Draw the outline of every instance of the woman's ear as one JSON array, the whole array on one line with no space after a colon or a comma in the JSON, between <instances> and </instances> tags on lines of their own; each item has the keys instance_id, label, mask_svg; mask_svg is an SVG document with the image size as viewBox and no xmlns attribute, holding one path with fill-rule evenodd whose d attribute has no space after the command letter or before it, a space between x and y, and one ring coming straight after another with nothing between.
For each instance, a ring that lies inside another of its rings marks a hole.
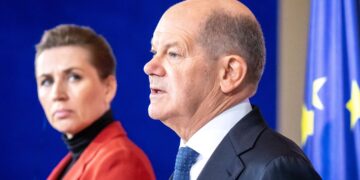
<instances>
[{"instance_id":1,"label":"woman's ear","mask_svg":"<svg viewBox=\"0 0 360 180\"><path fill-rule=\"evenodd\" d=\"M237 88L244 82L247 71L247 65L244 59L241 57L237 55L231 55L227 56L224 56L224 57L220 59L221 63L220 78L220 86L223 93L229 93L233 91L233 90Z\"/></svg>"},{"instance_id":2,"label":"woman's ear","mask_svg":"<svg viewBox=\"0 0 360 180\"><path fill-rule=\"evenodd\" d=\"M117 88L117 81L114 75L110 75L105 79L104 84L105 82L105 99L106 103L110 104L114 98L116 94Z\"/></svg>"}]
</instances>

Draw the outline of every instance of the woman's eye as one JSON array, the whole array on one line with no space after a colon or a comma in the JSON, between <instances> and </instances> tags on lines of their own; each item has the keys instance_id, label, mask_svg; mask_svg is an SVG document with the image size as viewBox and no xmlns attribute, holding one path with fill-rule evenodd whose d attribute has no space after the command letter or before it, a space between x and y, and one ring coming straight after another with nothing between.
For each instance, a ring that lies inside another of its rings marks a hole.
<instances>
[{"instance_id":1,"label":"woman's eye","mask_svg":"<svg viewBox=\"0 0 360 180\"><path fill-rule=\"evenodd\" d=\"M81 80L82 77L80 75L72 73L73 74L69 74L69 81L73 82L77 82L77 81Z\"/></svg>"},{"instance_id":2,"label":"woman's eye","mask_svg":"<svg viewBox=\"0 0 360 180\"><path fill-rule=\"evenodd\" d=\"M52 85L53 84L53 80L51 79L45 79L41 81L40 84L42 86L48 87Z\"/></svg>"}]
</instances>

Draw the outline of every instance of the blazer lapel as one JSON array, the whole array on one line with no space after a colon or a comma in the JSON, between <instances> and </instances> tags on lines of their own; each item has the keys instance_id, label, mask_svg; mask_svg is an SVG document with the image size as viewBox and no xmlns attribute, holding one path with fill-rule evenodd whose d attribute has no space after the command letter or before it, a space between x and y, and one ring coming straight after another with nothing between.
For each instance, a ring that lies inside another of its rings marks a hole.
<instances>
[{"instance_id":1,"label":"blazer lapel","mask_svg":"<svg viewBox=\"0 0 360 180\"><path fill-rule=\"evenodd\" d=\"M109 140L118 136L122 136L126 135L126 134L120 123L121 122L115 121L110 124L101 131L83 152L80 157L75 163L72 168L68 171L64 177L64 180L69 179L79 179L85 169L87 164L94 158L104 142L108 142Z\"/></svg>"},{"instance_id":2,"label":"blazer lapel","mask_svg":"<svg viewBox=\"0 0 360 180\"><path fill-rule=\"evenodd\" d=\"M47 179L58 179L59 176L62 172L67 164L69 164L71 160L71 155L72 154L68 153L53 170L50 175L49 175Z\"/></svg>"},{"instance_id":3,"label":"blazer lapel","mask_svg":"<svg viewBox=\"0 0 360 180\"><path fill-rule=\"evenodd\" d=\"M265 123L262 119L261 114L258 108L254 107L254 109L236 124L229 132L224 138L212 155L200 174L198 180L207 179L237 179L246 166L241 159L241 155L251 150L257 139L257 138L266 127Z\"/></svg>"}]
</instances>

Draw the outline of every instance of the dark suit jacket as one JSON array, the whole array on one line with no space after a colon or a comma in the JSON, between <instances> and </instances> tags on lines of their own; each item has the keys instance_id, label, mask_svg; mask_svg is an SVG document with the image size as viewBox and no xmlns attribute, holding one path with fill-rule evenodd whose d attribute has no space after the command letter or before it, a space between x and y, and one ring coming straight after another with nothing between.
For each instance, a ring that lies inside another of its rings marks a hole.
<instances>
[{"instance_id":1,"label":"dark suit jacket","mask_svg":"<svg viewBox=\"0 0 360 180\"><path fill-rule=\"evenodd\" d=\"M134 144L127 136L119 121L114 121L102 130L88 146L84 151L79 158L63 178L65 180L74 179L95 180L99 179L110 180L114 179L121 180L139 179L144 180L153 180L155 177L150 163L143 151ZM58 179L59 174L63 171L64 167L71 161L71 155L69 152L56 167L49 176L48 179Z\"/></svg>"},{"instance_id":2,"label":"dark suit jacket","mask_svg":"<svg viewBox=\"0 0 360 180\"><path fill-rule=\"evenodd\" d=\"M259 110L256 107L233 127L221 142L212 155L197 179L200 180L228 180L232 179L251 180L267 179L280 180L303 180L322 179L313 168L311 164L300 148L292 141L272 130L267 126L263 119Z\"/></svg>"}]
</instances>

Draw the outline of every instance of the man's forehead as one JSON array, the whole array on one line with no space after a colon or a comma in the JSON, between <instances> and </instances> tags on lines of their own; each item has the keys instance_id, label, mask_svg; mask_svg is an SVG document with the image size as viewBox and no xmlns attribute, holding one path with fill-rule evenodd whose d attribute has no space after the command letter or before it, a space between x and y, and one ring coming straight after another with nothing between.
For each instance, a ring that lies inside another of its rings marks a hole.
<instances>
[{"instance_id":1,"label":"man's forehead","mask_svg":"<svg viewBox=\"0 0 360 180\"><path fill-rule=\"evenodd\" d=\"M181 34L179 34L168 32L162 32L156 31L154 34L154 35L151 40L151 46L154 48L160 46L168 46L166 47L175 46L179 46L183 44L183 43L187 43L188 40L187 39L185 36L181 36Z\"/></svg>"},{"instance_id":2,"label":"man's forehead","mask_svg":"<svg viewBox=\"0 0 360 180\"><path fill-rule=\"evenodd\" d=\"M196 13L190 14L179 12L173 12L175 13L164 14L160 20L155 30L156 31L161 32L165 32L175 30L185 31L190 30L188 31L195 30L203 20L207 18L206 17Z\"/></svg>"},{"instance_id":3,"label":"man's forehead","mask_svg":"<svg viewBox=\"0 0 360 180\"><path fill-rule=\"evenodd\" d=\"M162 17L154 31L151 43L155 44L159 41L163 42L164 41L168 39L177 39L175 38L182 39L194 39L198 34L202 26L201 22L201 18L193 18L189 16L184 16L181 14L178 14L174 15L165 15Z\"/></svg>"},{"instance_id":4,"label":"man's forehead","mask_svg":"<svg viewBox=\"0 0 360 180\"><path fill-rule=\"evenodd\" d=\"M174 43L171 41L188 41L189 39L193 39L197 36L199 28L199 26L194 24L184 24L180 22L176 22L176 20L169 19L167 20L160 21L154 32L151 41L152 44L156 44L161 43L161 44L166 43Z\"/></svg>"}]
</instances>

